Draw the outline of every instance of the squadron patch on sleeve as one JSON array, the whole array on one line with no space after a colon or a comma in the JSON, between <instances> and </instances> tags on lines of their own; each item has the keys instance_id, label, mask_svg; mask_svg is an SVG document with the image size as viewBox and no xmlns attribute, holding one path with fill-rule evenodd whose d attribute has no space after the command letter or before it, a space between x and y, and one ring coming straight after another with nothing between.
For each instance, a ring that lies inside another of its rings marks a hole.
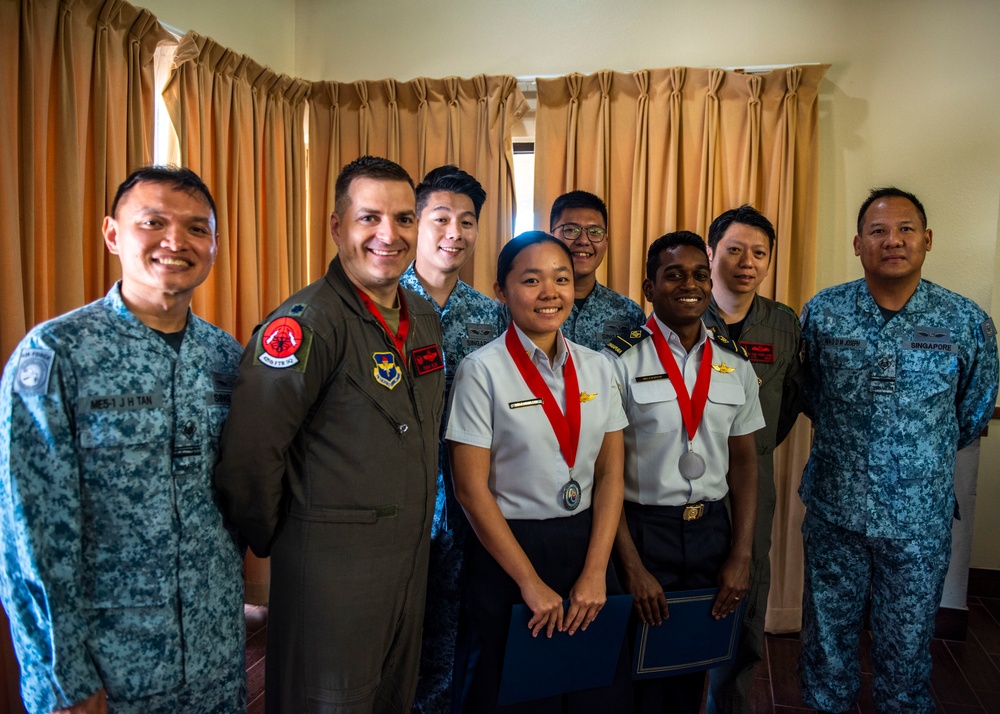
<instances>
[{"instance_id":1,"label":"squadron patch on sleeve","mask_svg":"<svg viewBox=\"0 0 1000 714\"><path fill-rule=\"evenodd\" d=\"M979 325L984 341L992 339L997 335L997 331L993 319L989 317Z\"/></svg>"},{"instance_id":2,"label":"squadron patch on sleeve","mask_svg":"<svg viewBox=\"0 0 1000 714\"><path fill-rule=\"evenodd\" d=\"M293 369L293 371L304 372L312 342L312 331L304 327L293 317L284 316L276 318L267 324L260 330L255 353L256 358L259 363L275 369Z\"/></svg>"},{"instance_id":3,"label":"squadron patch on sleeve","mask_svg":"<svg viewBox=\"0 0 1000 714\"><path fill-rule=\"evenodd\" d=\"M414 349L411 353L411 357L413 361L414 368L418 376L423 376L430 373L444 369L444 365L441 352L438 345L434 344Z\"/></svg>"},{"instance_id":4,"label":"squadron patch on sleeve","mask_svg":"<svg viewBox=\"0 0 1000 714\"><path fill-rule=\"evenodd\" d=\"M54 359L54 351L47 349L25 349L21 351L13 387L13 392L24 395L42 395L47 393L52 363Z\"/></svg>"}]
</instances>

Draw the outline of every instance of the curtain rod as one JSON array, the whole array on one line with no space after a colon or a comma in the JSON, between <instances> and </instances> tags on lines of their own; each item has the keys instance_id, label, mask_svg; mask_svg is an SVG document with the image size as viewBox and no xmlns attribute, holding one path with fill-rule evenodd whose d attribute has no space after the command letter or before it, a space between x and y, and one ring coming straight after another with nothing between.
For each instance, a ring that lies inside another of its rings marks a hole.
<instances>
[{"instance_id":1,"label":"curtain rod","mask_svg":"<svg viewBox=\"0 0 1000 714\"><path fill-rule=\"evenodd\" d=\"M721 68L727 71L735 71L747 74L763 74L774 70L785 69L796 66L808 66L821 64L816 62L805 62L801 63L760 65L729 66ZM551 74L543 75L520 75L515 77L522 92L532 92L537 91L537 79L553 79L564 75ZM634 70L624 70L630 72Z\"/></svg>"}]
</instances>

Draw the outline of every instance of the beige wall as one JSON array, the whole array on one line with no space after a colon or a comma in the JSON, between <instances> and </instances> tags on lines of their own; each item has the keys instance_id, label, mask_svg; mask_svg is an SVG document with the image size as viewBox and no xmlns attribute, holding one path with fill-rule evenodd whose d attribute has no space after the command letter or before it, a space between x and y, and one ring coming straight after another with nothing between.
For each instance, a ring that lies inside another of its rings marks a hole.
<instances>
[{"instance_id":1,"label":"beige wall","mask_svg":"<svg viewBox=\"0 0 1000 714\"><path fill-rule=\"evenodd\" d=\"M673 66L733 66L820 62L832 65L821 88L819 288L862 275L851 247L857 207L870 186L894 183L917 193L926 205L935 241L924 276L970 297L1000 318L1000 293L992 287L1000 266L1000 82L992 75L1000 65L1000 4L994 0L844 0L824 2L817 0L546 0L340 0L252 1L156 0L145 4L167 23L209 35L278 69L304 78L345 80L506 73L529 76ZM1000 539L992 535L993 526L1000 518L1000 421L983 444L972 566L1000 568Z\"/></svg>"}]
</instances>

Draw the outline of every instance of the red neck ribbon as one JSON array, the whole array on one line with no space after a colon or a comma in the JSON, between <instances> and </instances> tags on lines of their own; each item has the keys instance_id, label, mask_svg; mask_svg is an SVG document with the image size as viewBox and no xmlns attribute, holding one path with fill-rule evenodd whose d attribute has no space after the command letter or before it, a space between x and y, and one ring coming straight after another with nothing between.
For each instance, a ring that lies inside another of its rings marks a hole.
<instances>
[{"instance_id":1,"label":"red neck ribbon","mask_svg":"<svg viewBox=\"0 0 1000 714\"><path fill-rule=\"evenodd\" d=\"M574 466L578 447L581 421L578 379L572 357L567 347L567 356L564 369L566 400L566 414L560 410L549 388L541 376L537 367L528 356L513 325L507 331L505 339L507 348L519 372L534 396L542 401L542 406L559 444L561 452L570 470Z\"/></svg>"},{"instance_id":2,"label":"red neck ribbon","mask_svg":"<svg viewBox=\"0 0 1000 714\"><path fill-rule=\"evenodd\" d=\"M656 321L654 316L650 316L646 324L652 333L653 342L660 361L676 391L683 422L687 431L689 441L693 440L702 419L707 401L709 385L711 379L712 347L710 339L706 337L705 347L695 384L693 395L689 395L685 382L674 356Z\"/></svg>"},{"instance_id":3,"label":"red neck ribbon","mask_svg":"<svg viewBox=\"0 0 1000 714\"><path fill-rule=\"evenodd\" d=\"M405 345L409 329L409 322L408 311L405 299L401 291L397 287L397 293L400 306L400 317L398 334L393 332L383 316L378 306L371 297L355 285L360 298L367 309L376 319L389 337L405 366L407 362L405 349Z\"/></svg>"}]
</instances>

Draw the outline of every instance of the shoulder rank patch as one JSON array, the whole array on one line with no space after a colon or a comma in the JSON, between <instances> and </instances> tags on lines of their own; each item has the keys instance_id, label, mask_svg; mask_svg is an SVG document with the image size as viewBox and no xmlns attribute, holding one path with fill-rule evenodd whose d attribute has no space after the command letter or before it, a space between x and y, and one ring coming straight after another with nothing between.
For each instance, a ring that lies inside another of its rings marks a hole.
<instances>
[{"instance_id":1,"label":"shoulder rank patch","mask_svg":"<svg viewBox=\"0 0 1000 714\"><path fill-rule=\"evenodd\" d=\"M307 305L303 303L299 303L292 306L289 310L289 315L301 315L306 309Z\"/></svg>"},{"instance_id":2,"label":"shoulder rank patch","mask_svg":"<svg viewBox=\"0 0 1000 714\"><path fill-rule=\"evenodd\" d=\"M430 373L444 369L444 365L441 352L438 345L433 344L411 350L411 357L416 372L418 376L423 376Z\"/></svg>"},{"instance_id":3,"label":"shoulder rank patch","mask_svg":"<svg viewBox=\"0 0 1000 714\"><path fill-rule=\"evenodd\" d=\"M750 360L746 350L738 343L714 332L710 332L710 336L716 344L720 345L728 351L733 353L745 359Z\"/></svg>"},{"instance_id":4,"label":"shoulder rank patch","mask_svg":"<svg viewBox=\"0 0 1000 714\"><path fill-rule=\"evenodd\" d=\"M607 349L619 356L623 355L626 351L638 344L651 335L648 331L639 329L629 331L627 334L620 334L615 336L606 346Z\"/></svg>"},{"instance_id":5,"label":"shoulder rank patch","mask_svg":"<svg viewBox=\"0 0 1000 714\"><path fill-rule=\"evenodd\" d=\"M286 369L291 368L295 371L304 372L312 341L312 331L304 327L294 318L289 316L275 318L260 330L255 355L258 363L277 369Z\"/></svg>"},{"instance_id":6,"label":"shoulder rank patch","mask_svg":"<svg viewBox=\"0 0 1000 714\"><path fill-rule=\"evenodd\" d=\"M401 381L401 370L396 362L394 353L386 351L387 352L376 352L371 355L376 366L373 371L374 378L377 383L391 390Z\"/></svg>"},{"instance_id":7,"label":"shoulder rank patch","mask_svg":"<svg viewBox=\"0 0 1000 714\"><path fill-rule=\"evenodd\" d=\"M47 349L39 349L25 349L21 351L13 386L13 392L24 395L42 395L47 393L52 364L54 359L54 351Z\"/></svg>"},{"instance_id":8,"label":"shoulder rank patch","mask_svg":"<svg viewBox=\"0 0 1000 714\"><path fill-rule=\"evenodd\" d=\"M979 327L984 341L987 341L996 337L997 331L994 324L993 319L988 317L986 320L981 323Z\"/></svg>"}]
</instances>

